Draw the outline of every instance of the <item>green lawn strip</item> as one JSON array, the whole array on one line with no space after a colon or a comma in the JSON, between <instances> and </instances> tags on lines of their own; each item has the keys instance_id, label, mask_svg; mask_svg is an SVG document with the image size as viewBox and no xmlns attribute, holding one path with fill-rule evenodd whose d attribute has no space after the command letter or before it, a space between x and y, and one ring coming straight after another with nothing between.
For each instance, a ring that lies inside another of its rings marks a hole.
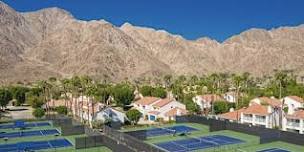
<instances>
[{"instance_id":1,"label":"green lawn strip","mask_svg":"<svg viewBox=\"0 0 304 152\"><path fill-rule=\"evenodd\" d=\"M261 150L273 148L279 148L287 150L293 152L303 152L304 150L304 146L301 146L288 143L284 142L283 142L277 141L279 142L273 142L265 144L254 145L249 147L243 148L240 149L244 152L255 152L259 150Z\"/></svg>"},{"instance_id":2,"label":"green lawn strip","mask_svg":"<svg viewBox=\"0 0 304 152\"><path fill-rule=\"evenodd\" d=\"M209 126L204 125L195 123L169 123L171 124L155 125L151 125L135 126L129 126L126 128L121 129L120 131L125 132L140 130L143 130L155 128L159 128L170 127L179 125L183 125L191 127L198 129L208 129L209 131Z\"/></svg>"}]
</instances>

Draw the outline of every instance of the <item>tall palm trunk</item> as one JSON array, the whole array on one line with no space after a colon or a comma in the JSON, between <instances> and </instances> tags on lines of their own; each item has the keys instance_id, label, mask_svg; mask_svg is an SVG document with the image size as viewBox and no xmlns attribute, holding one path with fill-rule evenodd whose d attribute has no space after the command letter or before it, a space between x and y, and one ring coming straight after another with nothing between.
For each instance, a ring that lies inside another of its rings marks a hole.
<instances>
[{"instance_id":1,"label":"tall palm trunk","mask_svg":"<svg viewBox=\"0 0 304 152\"><path fill-rule=\"evenodd\" d=\"M83 116L84 109L83 108L83 94L81 94L81 106L80 111L81 109L80 113L81 111L81 122L83 122L84 121Z\"/></svg>"},{"instance_id":2,"label":"tall palm trunk","mask_svg":"<svg viewBox=\"0 0 304 152\"><path fill-rule=\"evenodd\" d=\"M89 107L90 103L89 104L90 100L90 97L88 97L87 106L87 112L88 124L90 125L91 124L90 117L90 112L89 114L90 110L90 105Z\"/></svg>"}]
</instances>

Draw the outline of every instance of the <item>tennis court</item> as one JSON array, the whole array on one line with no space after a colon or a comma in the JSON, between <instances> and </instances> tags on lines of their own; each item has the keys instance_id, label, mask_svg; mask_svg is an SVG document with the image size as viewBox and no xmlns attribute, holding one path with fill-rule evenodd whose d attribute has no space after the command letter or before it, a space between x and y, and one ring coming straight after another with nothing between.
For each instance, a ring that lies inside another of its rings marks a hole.
<instances>
[{"instance_id":1,"label":"tennis court","mask_svg":"<svg viewBox=\"0 0 304 152\"><path fill-rule=\"evenodd\" d=\"M186 133L194 131L197 131L197 129L183 125L177 125L179 126L175 126L163 128L155 128L146 130L146 133L147 137L151 137L156 136L172 134L179 133Z\"/></svg>"},{"instance_id":2,"label":"tennis court","mask_svg":"<svg viewBox=\"0 0 304 152\"><path fill-rule=\"evenodd\" d=\"M43 136L52 135L59 134L59 131L56 129L50 129L48 130L43 130L27 131L12 132L6 133L0 133L0 138L15 138L22 137L39 136Z\"/></svg>"},{"instance_id":3,"label":"tennis court","mask_svg":"<svg viewBox=\"0 0 304 152\"><path fill-rule=\"evenodd\" d=\"M244 141L234 138L226 136L220 135L214 135L212 136L207 136L195 138L191 138L173 141L166 142L156 143L157 146L169 152L183 152L202 149L208 148L217 147L224 145L234 144L243 143Z\"/></svg>"},{"instance_id":4,"label":"tennis court","mask_svg":"<svg viewBox=\"0 0 304 152\"><path fill-rule=\"evenodd\" d=\"M68 140L64 139L58 139L54 140L44 141L26 142L21 142L14 144L4 144L0 145L0 152L21 152L37 150L48 149L55 148L59 148L73 146Z\"/></svg>"},{"instance_id":5,"label":"tennis court","mask_svg":"<svg viewBox=\"0 0 304 152\"><path fill-rule=\"evenodd\" d=\"M290 152L290 151L278 148L270 148L272 149L267 149L259 151L256 152Z\"/></svg>"},{"instance_id":6,"label":"tennis court","mask_svg":"<svg viewBox=\"0 0 304 152\"><path fill-rule=\"evenodd\" d=\"M48 122L33 122L29 123L24 123L24 127L26 128L27 127L39 127L46 126L50 126L50 123ZM0 125L0 129L6 129L21 128L18 126L23 126L18 124L23 124L19 122L18 123L12 124L4 124Z\"/></svg>"}]
</instances>

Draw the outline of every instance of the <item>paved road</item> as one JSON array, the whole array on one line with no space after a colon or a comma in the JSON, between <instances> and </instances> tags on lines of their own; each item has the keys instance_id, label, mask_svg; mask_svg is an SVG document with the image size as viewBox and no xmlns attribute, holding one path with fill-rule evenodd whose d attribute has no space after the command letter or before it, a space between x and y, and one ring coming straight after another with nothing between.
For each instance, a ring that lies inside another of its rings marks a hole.
<instances>
[{"instance_id":1,"label":"paved road","mask_svg":"<svg viewBox=\"0 0 304 152\"><path fill-rule=\"evenodd\" d=\"M33 111L32 107L28 106L25 107L25 106L16 107L11 106L7 107L9 109L14 111L8 111L8 113L6 115L9 117L11 117L11 119L30 119L35 118L32 115L32 111Z\"/></svg>"}]
</instances>

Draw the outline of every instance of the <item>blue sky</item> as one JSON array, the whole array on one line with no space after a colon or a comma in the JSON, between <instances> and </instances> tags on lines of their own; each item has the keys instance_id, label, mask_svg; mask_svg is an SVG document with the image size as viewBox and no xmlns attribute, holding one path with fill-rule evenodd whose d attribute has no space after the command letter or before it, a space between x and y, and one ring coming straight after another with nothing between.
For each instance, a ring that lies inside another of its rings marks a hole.
<instances>
[{"instance_id":1,"label":"blue sky","mask_svg":"<svg viewBox=\"0 0 304 152\"><path fill-rule=\"evenodd\" d=\"M304 24L304 0L2 0L6 3L18 11L24 12L36 10L49 7L57 7L62 8L72 13L75 18L85 20L100 19L104 19L118 26L126 22L128 22L134 25L152 27L158 29L164 29L171 33L179 34L188 39L194 39L207 36L217 40L222 41L249 28L262 28L269 29L281 26L292 26Z\"/></svg>"}]
</instances>

